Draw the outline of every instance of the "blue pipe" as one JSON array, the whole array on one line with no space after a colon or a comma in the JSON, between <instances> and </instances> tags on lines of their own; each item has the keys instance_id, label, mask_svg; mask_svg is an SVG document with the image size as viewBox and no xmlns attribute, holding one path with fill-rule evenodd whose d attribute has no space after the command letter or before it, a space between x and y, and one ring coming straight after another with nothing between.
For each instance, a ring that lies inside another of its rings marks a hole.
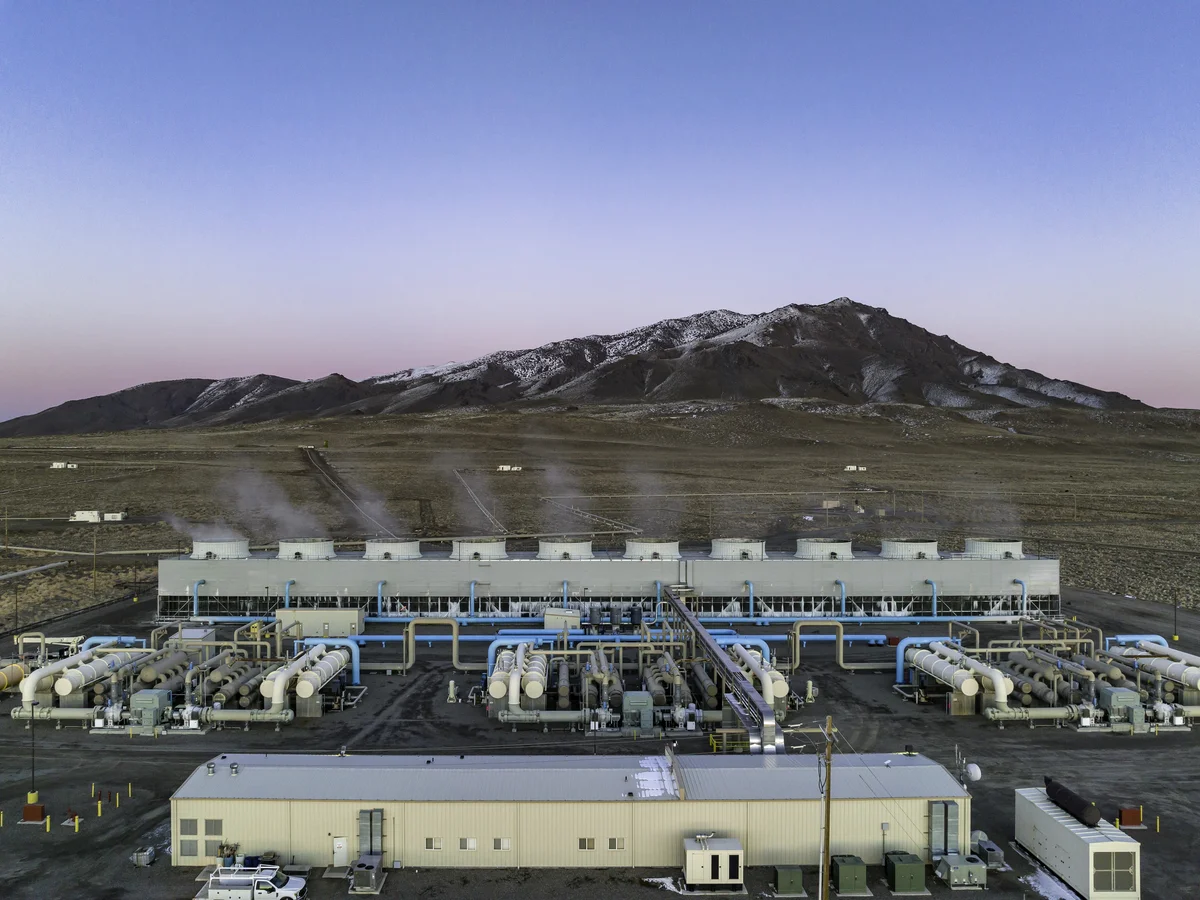
<instances>
[{"instance_id":1,"label":"blue pipe","mask_svg":"<svg viewBox=\"0 0 1200 900\"><path fill-rule=\"evenodd\" d=\"M842 579L837 579L833 582L840 587L840 615L845 618L846 615L846 588L845 583Z\"/></svg>"},{"instance_id":2,"label":"blue pipe","mask_svg":"<svg viewBox=\"0 0 1200 900\"><path fill-rule=\"evenodd\" d=\"M200 579L195 582L192 589L193 603L193 617L198 616L199 614L199 586L206 583L206 579Z\"/></svg>"},{"instance_id":3,"label":"blue pipe","mask_svg":"<svg viewBox=\"0 0 1200 900\"><path fill-rule=\"evenodd\" d=\"M935 618L937 615L937 601L938 595L936 582L927 578L924 582L932 587L932 614Z\"/></svg>"},{"instance_id":4,"label":"blue pipe","mask_svg":"<svg viewBox=\"0 0 1200 900\"><path fill-rule=\"evenodd\" d=\"M118 643L124 646L140 645L142 648L146 647L146 640L132 636L93 636L84 641L80 647L80 652L86 651L101 644L112 642Z\"/></svg>"},{"instance_id":5,"label":"blue pipe","mask_svg":"<svg viewBox=\"0 0 1200 900\"><path fill-rule=\"evenodd\" d=\"M350 638L305 638L297 642L302 646L310 647L322 644L329 646L348 649L351 657L351 683L355 685L360 684L360 651L358 645Z\"/></svg>"},{"instance_id":6,"label":"blue pipe","mask_svg":"<svg viewBox=\"0 0 1200 900\"><path fill-rule=\"evenodd\" d=\"M1159 644L1165 647L1170 646L1163 636L1155 634L1118 634L1106 638L1105 643L1106 650L1112 643L1125 644L1137 641L1144 641Z\"/></svg>"},{"instance_id":7,"label":"blue pipe","mask_svg":"<svg viewBox=\"0 0 1200 900\"><path fill-rule=\"evenodd\" d=\"M383 614L383 588L386 583L386 580L380 580L377 585L377 613L381 618Z\"/></svg>"},{"instance_id":8,"label":"blue pipe","mask_svg":"<svg viewBox=\"0 0 1200 900\"><path fill-rule=\"evenodd\" d=\"M290 587L296 583L294 579L286 582L285 585L285 595L284 597L285 601L284 608L290 608Z\"/></svg>"},{"instance_id":9,"label":"blue pipe","mask_svg":"<svg viewBox=\"0 0 1200 900\"><path fill-rule=\"evenodd\" d=\"M846 634L843 638L843 642L851 645L864 642L870 645L879 646L887 643L887 635L879 634ZM825 643L836 641L836 635L828 634L802 634L800 636L800 642L802 646L810 642ZM790 635L764 635L762 639L770 641L790 639Z\"/></svg>"},{"instance_id":10,"label":"blue pipe","mask_svg":"<svg viewBox=\"0 0 1200 900\"><path fill-rule=\"evenodd\" d=\"M748 587L749 597L749 617L753 618L755 614L754 587L752 582L747 580L744 584Z\"/></svg>"},{"instance_id":11,"label":"blue pipe","mask_svg":"<svg viewBox=\"0 0 1200 900\"><path fill-rule=\"evenodd\" d=\"M949 643L954 643L948 636L943 635L934 637L906 637L899 642L896 648L896 684L902 684L906 682L905 650L912 646L922 646L937 641Z\"/></svg>"},{"instance_id":12,"label":"blue pipe","mask_svg":"<svg viewBox=\"0 0 1200 900\"><path fill-rule=\"evenodd\" d=\"M564 609L568 607L568 581L564 580L563 583L563 601L562 605Z\"/></svg>"},{"instance_id":13,"label":"blue pipe","mask_svg":"<svg viewBox=\"0 0 1200 900\"><path fill-rule=\"evenodd\" d=\"M474 580L469 583L469 600L468 615L473 618L475 615L475 607L476 589L477 581Z\"/></svg>"},{"instance_id":14,"label":"blue pipe","mask_svg":"<svg viewBox=\"0 0 1200 900\"><path fill-rule=\"evenodd\" d=\"M1020 579L1013 579L1014 584L1020 585L1021 589L1021 600L1020 611L1023 618L1027 615L1027 602L1028 596L1026 582Z\"/></svg>"}]
</instances>

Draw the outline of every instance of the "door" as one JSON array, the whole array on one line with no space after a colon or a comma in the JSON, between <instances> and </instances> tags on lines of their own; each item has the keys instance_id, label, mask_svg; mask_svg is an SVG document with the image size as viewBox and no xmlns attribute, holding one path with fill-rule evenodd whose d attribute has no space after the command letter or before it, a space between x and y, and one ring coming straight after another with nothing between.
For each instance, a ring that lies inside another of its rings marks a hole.
<instances>
[{"instance_id":1,"label":"door","mask_svg":"<svg viewBox=\"0 0 1200 900\"><path fill-rule=\"evenodd\" d=\"M713 882L720 882L720 856L717 854L712 854L710 858L710 880Z\"/></svg>"},{"instance_id":2,"label":"door","mask_svg":"<svg viewBox=\"0 0 1200 900\"><path fill-rule=\"evenodd\" d=\"M740 856L737 854L731 854L729 857L729 880L735 882L739 880L740 866Z\"/></svg>"},{"instance_id":3,"label":"door","mask_svg":"<svg viewBox=\"0 0 1200 900\"><path fill-rule=\"evenodd\" d=\"M332 865L336 867L345 867L349 865L349 842L348 837L342 836L333 837L333 860Z\"/></svg>"}]
</instances>

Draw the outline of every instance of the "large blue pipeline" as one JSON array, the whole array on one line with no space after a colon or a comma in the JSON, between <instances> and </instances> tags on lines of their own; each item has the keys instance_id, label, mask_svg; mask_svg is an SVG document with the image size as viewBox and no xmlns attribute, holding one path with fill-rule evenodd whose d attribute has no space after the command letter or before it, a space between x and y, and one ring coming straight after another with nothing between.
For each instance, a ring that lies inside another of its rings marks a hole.
<instances>
[{"instance_id":1,"label":"large blue pipeline","mask_svg":"<svg viewBox=\"0 0 1200 900\"><path fill-rule=\"evenodd\" d=\"M289 580L285 583L284 592L284 608L290 608L290 587L296 583L295 579Z\"/></svg>"},{"instance_id":2,"label":"large blue pipeline","mask_svg":"<svg viewBox=\"0 0 1200 900\"><path fill-rule=\"evenodd\" d=\"M749 617L753 618L755 614L754 586L752 581L747 580L745 583L748 589L749 597Z\"/></svg>"},{"instance_id":3,"label":"large blue pipeline","mask_svg":"<svg viewBox=\"0 0 1200 900\"><path fill-rule=\"evenodd\" d=\"M382 617L383 613L383 588L386 583L386 580L380 580L377 585L377 615Z\"/></svg>"},{"instance_id":4,"label":"large blue pipeline","mask_svg":"<svg viewBox=\"0 0 1200 900\"><path fill-rule=\"evenodd\" d=\"M139 646L145 648L147 644L146 639L132 636L93 636L85 640L80 647L80 652L84 652L102 644L109 643L116 643L125 646Z\"/></svg>"},{"instance_id":5,"label":"large blue pipeline","mask_svg":"<svg viewBox=\"0 0 1200 900\"><path fill-rule=\"evenodd\" d=\"M193 615L194 617L199 615L199 586L206 583L206 579L200 579L194 582L192 589L193 605Z\"/></svg>"},{"instance_id":6,"label":"large blue pipeline","mask_svg":"<svg viewBox=\"0 0 1200 900\"><path fill-rule=\"evenodd\" d=\"M1027 615L1027 607L1028 593L1026 583L1023 579L1013 579L1013 583L1019 585L1021 588L1020 615L1023 617Z\"/></svg>"},{"instance_id":7,"label":"large blue pipeline","mask_svg":"<svg viewBox=\"0 0 1200 900\"><path fill-rule=\"evenodd\" d=\"M938 591L936 582L934 580L926 579L925 583L931 586L932 590L932 613L933 617L937 618L937 607Z\"/></svg>"},{"instance_id":8,"label":"large blue pipeline","mask_svg":"<svg viewBox=\"0 0 1200 900\"><path fill-rule=\"evenodd\" d=\"M836 579L834 583L840 587L840 615L845 618L846 615L846 586L844 581L840 579Z\"/></svg>"},{"instance_id":9,"label":"large blue pipeline","mask_svg":"<svg viewBox=\"0 0 1200 900\"><path fill-rule=\"evenodd\" d=\"M1126 644L1138 641L1144 641L1161 645L1165 647L1171 646L1163 636L1155 634L1119 634L1110 636L1105 639L1105 649L1107 649L1113 644Z\"/></svg>"}]
</instances>

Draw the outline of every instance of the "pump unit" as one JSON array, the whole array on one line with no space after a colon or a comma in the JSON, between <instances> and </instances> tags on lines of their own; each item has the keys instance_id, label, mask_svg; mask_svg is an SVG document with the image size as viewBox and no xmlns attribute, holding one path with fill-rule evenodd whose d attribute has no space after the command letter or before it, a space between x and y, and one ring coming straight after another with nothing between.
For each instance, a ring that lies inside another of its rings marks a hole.
<instances>
[{"instance_id":1,"label":"pump unit","mask_svg":"<svg viewBox=\"0 0 1200 900\"><path fill-rule=\"evenodd\" d=\"M654 707L652 695L649 691L630 691L624 693L622 709L623 724L628 727L649 728L653 727L653 717Z\"/></svg>"},{"instance_id":2,"label":"pump unit","mask_svg":"<svg viewBox=\"0 0 1200 900\"><path fill-rule=\"evenodd\" d=\"M129 717L132 724L147 728L167 724L170 719L172 704L172 695L170 691L157 689L147 689L135 693L129 701Z\"/></svg>"}]
</instances>

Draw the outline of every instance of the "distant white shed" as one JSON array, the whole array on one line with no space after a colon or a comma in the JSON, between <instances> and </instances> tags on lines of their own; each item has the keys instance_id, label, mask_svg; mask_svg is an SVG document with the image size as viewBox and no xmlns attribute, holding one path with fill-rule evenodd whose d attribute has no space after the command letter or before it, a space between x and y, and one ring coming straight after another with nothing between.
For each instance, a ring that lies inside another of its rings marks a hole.
<instances>
[{"instance_id":1,"label":"distant white shed","mask_svg":"<svg viewBox=\"0 0 1200 900\"><path fill-rule=\"evenodd\" d=\"M67 469L67 462L52 462L50 466L51 469Z\"/></svg>"},{"instance_id":2,"label":"distant white shed","mask_svg":"<svg viewBox=\"0 0 1200 900\"><path fill-rule=\"evenodd\" d=\"M69 518L69 522L93 523L97 523L101 522L101 514L99 510L75 510Z\"/></svg>"}]
</instances>

